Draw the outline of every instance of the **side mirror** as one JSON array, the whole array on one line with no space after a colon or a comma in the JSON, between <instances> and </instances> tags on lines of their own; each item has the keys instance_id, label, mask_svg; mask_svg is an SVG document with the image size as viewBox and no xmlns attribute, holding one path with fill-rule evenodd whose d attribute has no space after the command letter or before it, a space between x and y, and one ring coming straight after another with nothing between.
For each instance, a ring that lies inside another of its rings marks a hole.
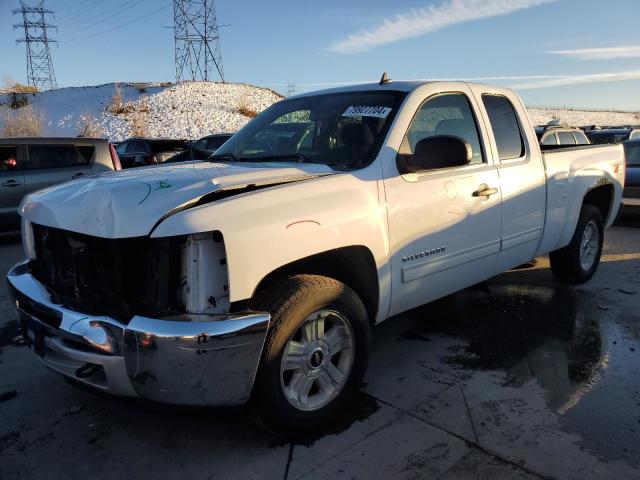
<instances>
[{"instance_id":1,"label":"side mirror","mask_svg":"<svg viewBox=\"0 0 640 480\"><path fill-rule=\"evenodd\" d=\"M413 154L398 154L397 160L398 168L401 174L408 173L415 173L420 171L461 166L469 164L472 158L472 149L469 143L465 142L462 138L454 136L443 135L428 137L421 140L416 144Z\"/></svg>"}]
</instances>

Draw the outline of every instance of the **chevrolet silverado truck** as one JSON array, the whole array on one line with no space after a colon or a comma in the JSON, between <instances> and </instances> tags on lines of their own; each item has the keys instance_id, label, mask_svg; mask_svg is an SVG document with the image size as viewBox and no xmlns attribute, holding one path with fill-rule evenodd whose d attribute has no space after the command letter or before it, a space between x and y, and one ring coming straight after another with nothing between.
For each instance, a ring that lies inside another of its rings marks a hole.
<instances>
[{"instance_id":1,"label":"chevrolet silverado truck","mask_svg":"<svg viewBox=\"0 0 640 480\"><path fill-rule=\"evenodd\" d=\"M267 424L279 429L310 429L330 420L360 385L367 365L372 325L467 287L548 253L554 278L570 285L588 281L598 268L605 229L618 214L626 163L622 145L580 146L541 150L521 99L509 89L466 83L383 82L298 95L271 105L223 145L208 161L99 174L30 194L19 207L26 258L8 273L8 284L25 335L48 368L104 392L176 404L207 405L253 404Z\"/></svg>"}]
</instances>

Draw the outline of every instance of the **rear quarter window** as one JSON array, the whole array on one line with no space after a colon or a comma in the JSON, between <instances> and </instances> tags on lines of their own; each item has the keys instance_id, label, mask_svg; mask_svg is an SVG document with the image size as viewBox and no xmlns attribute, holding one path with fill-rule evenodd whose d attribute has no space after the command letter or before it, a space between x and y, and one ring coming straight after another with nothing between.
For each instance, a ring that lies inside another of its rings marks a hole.
<instances>
[{"instance_id":1,"label":"rear quarter window","mask_svg":"<svg viewBox=\"0 0 640 480\"><path fill-rule=\"evenodd\" d=\"M74 145L33 145L28 147L28 165L29 169L57 168L66 167L71 167L88 164L89 162Z\"/></svg>"},{"instance_id":2,"label":"rear quarter window","mask_svg":"<svg viewBox=\"0 0 640 480\"><path fill-rule=\"evenodd\" d=\"M488 114L491 126L496 142L500 160L505 160L519 158L524 155L524 143L515 110L512 104L506 97L498 95L490 95L486 94L482 96L483 103Z\"/></svg>"},{"instance_id":3,"label":"rear quarter window","mask_svg":"<svg viewBox=\"0 0 640 480\"><path fill-rule=\"evenodd\" d=\"M574 131L573 134L575 138L578 145L589 145L590 143L585 134L581 132L577 131Z\"/></svg>"}]
</instances>

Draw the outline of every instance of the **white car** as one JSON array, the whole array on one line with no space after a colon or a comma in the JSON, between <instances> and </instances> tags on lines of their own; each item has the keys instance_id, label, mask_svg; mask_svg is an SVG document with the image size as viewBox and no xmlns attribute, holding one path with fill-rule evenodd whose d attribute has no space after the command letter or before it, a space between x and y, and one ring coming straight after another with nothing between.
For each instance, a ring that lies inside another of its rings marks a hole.
<instances>
[{"instance_id":1,"label":"white car","mask_svg":"<svg viewBox=\"0 0 640 480\"><path fill-rule=\"evenodd\" d=\"M462 83L386 82L297 95L272 105L224 144L209 162L151 167L89 177L32 194L21 205L26 256L7 276L21 321L46 366L102 391L172 403L208 405L241 404L253 398L266 423L281 429L310 429L328 421L358 387L366 370L371 328L378 322L486 279L549 252L554 276L563 283L578 284L589 280L598 268L605 229L617 215L624 181L625 161L622 145L586 146L542 152L519 96L506 88Z\"/></svg>"}]
</instances>

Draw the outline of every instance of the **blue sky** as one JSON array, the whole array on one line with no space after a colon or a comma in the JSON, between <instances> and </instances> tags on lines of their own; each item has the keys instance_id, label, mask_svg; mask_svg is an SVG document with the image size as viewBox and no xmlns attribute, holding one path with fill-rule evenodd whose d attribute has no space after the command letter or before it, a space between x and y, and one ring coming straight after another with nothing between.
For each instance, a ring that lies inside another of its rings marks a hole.
<instances>
[{"instance_id":1,"label":"blue sky","mask_svg":"<svg viewBox=\"0 0 640 480\"><path fill-rule=\"evenodd\" d=\"M281 0L270 2L251 0L238 1L218 0L217 9L220 24L229 24L220 31L226 81L251 83L286 92L286 82L295 82L297 92L341 84L377 80L385 69L394 79L475 79L515 87L529 105L610 108L640 111L640 0L619 0L610 3L597 0L378 0L357 1L327 0L320 2ZM45 0L45 6L57 13L52 23L59 26L52 36L61 42L51 50L59 86L93 85L114 81L170 81L174 79L172 8L169 0ZM7 75L26 83L25 45L15 43L21 32L10 27L20 19L11 15L11 10L20 6L18 0L0 0L0 76Z\"/></svg>"}]
</instances>

